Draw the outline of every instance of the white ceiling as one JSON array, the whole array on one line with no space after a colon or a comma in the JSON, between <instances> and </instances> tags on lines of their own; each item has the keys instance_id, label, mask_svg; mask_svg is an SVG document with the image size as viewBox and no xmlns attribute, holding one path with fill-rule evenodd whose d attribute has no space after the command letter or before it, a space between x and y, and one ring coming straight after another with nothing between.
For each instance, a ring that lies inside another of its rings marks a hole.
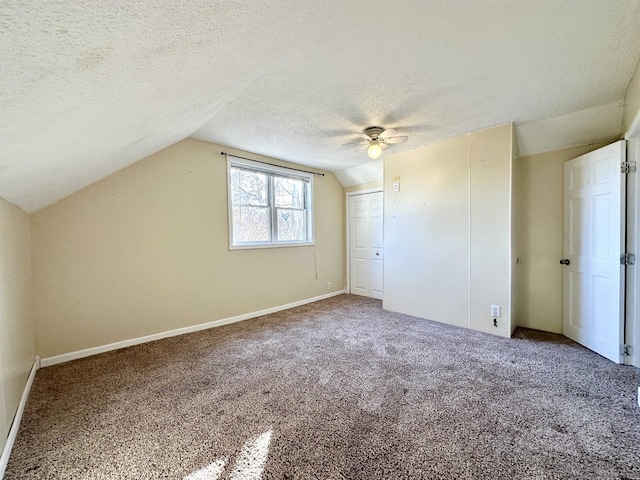
<instances>
[{"instance_id":1,"label":"white ceiling","mask_svg":"<svg viewBox=\"0 0 640 480\"><path fill-rule=\"evenodd\" d=\"M622 100L534 122L524 123L517 126L518 149L521 157L529 155L551 151L558 149L608 141L620 136L621 132L623 115L623 102Z\"/></svg>"},{"instance_id":2,"label":"white ceiling","mask_svg":"<svg viewBox=\"0 0 640 480\"><path fill-rule=\"evenodd\" d=\"M0 5L0 196L28 211L35 211L119 169L184 138L190 136L320 168L339 170L367 163L367 156L340 145L355 138L348 133L372 125L396 128L410 136L409 143L394 147L396 151L511 121L533 122L621 100L640 56L640 0L521 1L361 1L251 0L191 2L181 0L44 2L8 0Z\"/></svg>"}]
</instances>

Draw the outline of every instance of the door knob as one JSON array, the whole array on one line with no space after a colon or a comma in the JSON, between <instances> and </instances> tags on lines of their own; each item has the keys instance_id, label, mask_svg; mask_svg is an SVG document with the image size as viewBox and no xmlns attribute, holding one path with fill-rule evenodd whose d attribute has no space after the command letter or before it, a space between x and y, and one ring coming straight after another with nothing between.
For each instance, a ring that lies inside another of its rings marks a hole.
<instances>
[{"instance_id":1,"label":"door knob","mask_svg":"<svg viewBox=\"0 0 640 480\"><path fill-rule=\"evenodd\" d=\"M570 260L568 259L562 259L561 261L560 259L560 264L566 265L570 265Z\"/></svg>"},{"instance_id":2,"label":"door knob","mask_svg":"<svg viewBox=\"0 0 640 480\"><path fill-rule=\"evenodd\" d=\"M378 252L376 252L376 255L378 256L381 254Z\"/></svg>"}]
</instances>

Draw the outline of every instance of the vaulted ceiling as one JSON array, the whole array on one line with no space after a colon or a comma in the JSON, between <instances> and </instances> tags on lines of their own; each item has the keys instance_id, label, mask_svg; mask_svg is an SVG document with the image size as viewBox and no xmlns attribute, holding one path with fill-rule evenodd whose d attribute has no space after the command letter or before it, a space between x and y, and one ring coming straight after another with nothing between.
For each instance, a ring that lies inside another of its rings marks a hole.
<instances>
[{"instance_id":1,"label":"vaulted ceiling","mask_svg":"<svg viewBox=\"0 0 640 480\"><path fill-rule=\"evenodd\" d=\"M43 2L8 0L0 4L0 196L32 212L155 152L189 136L320 168L339 170L367 163L367 156L340 145L356 138L351 134L373 124L396 128L410 136L409 142L393 149L408 149L456 135L512 121L525 124L601 106L620 104L640 56L640 0L520 1L502 0L378 1L235 0L192 2L184 0ZM609 123L619 121L613 111Z\"/></svg>"}]
</instances>

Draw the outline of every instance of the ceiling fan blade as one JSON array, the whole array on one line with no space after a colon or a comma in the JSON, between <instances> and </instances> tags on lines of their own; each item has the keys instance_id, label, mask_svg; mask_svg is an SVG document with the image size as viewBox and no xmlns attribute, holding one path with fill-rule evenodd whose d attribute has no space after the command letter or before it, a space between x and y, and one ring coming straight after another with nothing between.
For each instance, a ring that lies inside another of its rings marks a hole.
<instances>
[{"instance_id":1,"label":"ceiling fan blade","mask_svg":"<svg viewBox=\"0 0 640 480\"><path fill-rule=\"evenodd\" d=\"M390 148L390 145L387 144L383 142L382 142L378 145L380 145L382 151L384 151L389 148Z\"/></svg>"},{"instance_id":2,"label":"ceiling fan blade","mask_svg":"<svg viewBox=\"0 0 640 480\"><path fill-rule=\"evenodd\" d=\"M360 132L354 132L354 135L357 135L368 141L371 140L371 137L368 135L364 133Z\"/></svg>"},{"instance_id":3,"label":"ceiling fan blade","mask_svg":"<svg viewBox=\"0 0 640 480\"><path fill-rule=\"evenodd\" d=\"M369 144L369 141L368 141L362 140L364 141L357 141L341 144L344 145L360 145Z\"/></svg>"},{"instance_id":4,"label":"ceiling fan blade","mask_svg":"<svg viewBox=\"0 0 640 480\"><path fill-rule=\"evenodd\" d=\"M408 138L408 136L404 135L406 136L398 136L386 138L384 139L385 143L390 144L398 144L407 142Z\"/></svg>"},{"instance_id":5,"label":"ceiling fan blade","mask_svg":"<svg viewBox=\"0 0 640 480\"><path fill-rule=\"evenodd\" d=\"M394 129L388 129L379 134L379 138L383 139L387 139L396 136L398 132Z\"/></svg>"},{"instance_id":6,"label":"ceiling fan blade","mask_svg":"<svg viewBox=\"0 0 640 480\"><path fill-rule=\"evenodd\" d=\"M366 149L369 147L369 143L367 142L368 143L364 144L360 147L355 150L358 151L358 152Z\"/></svg>"}]
</instances>

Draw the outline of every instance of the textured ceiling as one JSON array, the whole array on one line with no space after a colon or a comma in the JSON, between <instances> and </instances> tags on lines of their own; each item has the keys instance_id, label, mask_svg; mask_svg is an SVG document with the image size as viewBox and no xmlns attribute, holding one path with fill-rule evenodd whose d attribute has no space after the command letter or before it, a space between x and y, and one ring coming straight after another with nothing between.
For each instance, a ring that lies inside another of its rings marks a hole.
<instances>
[{"instance_id":1,"label":"textured ceiling","mask_svg":"<svg viewBox=\"0 0 640 480\"><path fill-rule=\"evenodd\" d=\"M517 128L517 132L519 155L523 156L594 143L604 143L608 141L619 139L621 133L623 113L623 100L610 103L534 122L520 124Z\"/></svg>"},{"instance_id":2,"label":"textured ceiling","mask_svg":"<svg viewBox=\"0 0 640 480\"><path fill-rule=\"evenodd\" d=\"M532 122L621 100L640 55L640 4L639 0L521 1L345 1L265 0L191 2L187 1L29 1L3 0L0 9L0 196L32 212L183 138L190 136L321 168L339 170L368 162L366 155L340 145L355 138L348 133L372 125L392 126L411 136L408 143L394 147L397 151L510 121Z\"/></svg>"}]
</instances>

